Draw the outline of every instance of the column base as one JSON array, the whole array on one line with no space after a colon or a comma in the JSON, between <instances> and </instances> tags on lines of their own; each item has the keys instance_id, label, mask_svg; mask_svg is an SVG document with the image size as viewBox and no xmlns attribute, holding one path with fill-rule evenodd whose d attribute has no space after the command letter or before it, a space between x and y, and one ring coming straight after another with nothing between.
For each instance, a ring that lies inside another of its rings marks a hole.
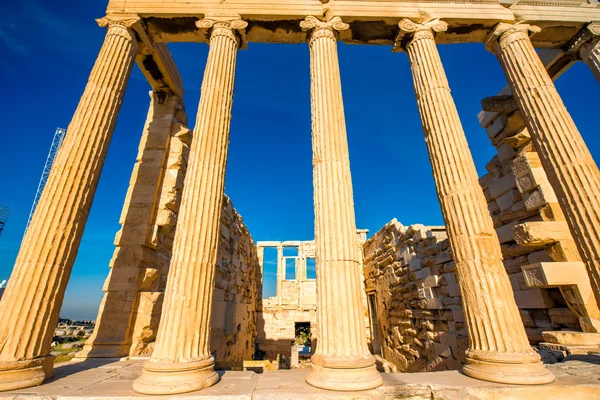
<instances>
[{"instance_id":1,"label":"column base","mask_svg":"<svg viewBox=\"0 0 600 400\"><path fill-rule=\"evenodd\" d=\"M54 370L54 356L48 356L32 360L0 362L0 391L8 391L31 387L40 385L43 381L52 377Z\"/></svg>"},{"instance_id":2,"label":"column base","mask_svg":"<svg viewBox=\"0 0 600 400\"><path fill-rule=\"evenodd\" d=\"M82 350L76 353L75 358L79 359L100 358L121 358L126 357L129 355L127 350L129 346L125 346L121 344L90 344L92 345L85 344Z\"/></svg>"},{"instance_id":3,"label":"column base","mask_svg":"<svg viewBox=\"0 0 600 400\"><path fill-rule=\"evenodd\" d=\"M517 384L526 385L543 384L552 383L555 379L553 374L545 368L542 362L526 363L508 363L483 361L467 358L466 364L463 368L463 372L468 376L476 379L498 383Z\"/></svg>"},{"instance_id":4,"label":"column base","mask_svg":"<svg viewBox=\"0 0 600 400\"><path fill-rule=\"evenodd\" d=\"M328 390L343 391L357 391L374 389L383 384L382 378L375 365L357 368L336 368L324 367L311 363L311 369L306 378L306 382L312 386Z\"/></svg>"},{"instance_id":5,"label":"column base","mask_svg":"<svg viewBox=\"0 0 600 400\"><path fill-rule=\"evenodd\" d=\"M214 359L212 358L196 362L170 363L157 363L149 360L144 366L142 374L133 384L133 389L137 392L144 394L175 394L191 392L203 389L214 385L219 379L218 375L214 370Z\"/></svg>"}]
</instances>

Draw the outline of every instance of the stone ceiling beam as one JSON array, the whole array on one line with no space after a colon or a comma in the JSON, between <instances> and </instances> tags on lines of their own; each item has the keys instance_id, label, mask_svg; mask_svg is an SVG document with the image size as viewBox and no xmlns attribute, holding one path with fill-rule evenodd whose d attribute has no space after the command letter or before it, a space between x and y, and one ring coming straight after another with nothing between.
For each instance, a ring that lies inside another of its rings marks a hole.
<instances>
[{"instance_id":1,"label":"stone ceiling beam","mask_svg":"<svg viewBox=\"0 0 600 400\"><path fill-rule=\"evenodd\" d=\"M140 69L148 81L154 91L167 89L176 96L182 100L184 91L182 80L174 60L168 48L166 43L155 43L148 34L145 24L139 24L136 31L140 39L141 46L136 61Z\"/></svg>"}]
</instances>

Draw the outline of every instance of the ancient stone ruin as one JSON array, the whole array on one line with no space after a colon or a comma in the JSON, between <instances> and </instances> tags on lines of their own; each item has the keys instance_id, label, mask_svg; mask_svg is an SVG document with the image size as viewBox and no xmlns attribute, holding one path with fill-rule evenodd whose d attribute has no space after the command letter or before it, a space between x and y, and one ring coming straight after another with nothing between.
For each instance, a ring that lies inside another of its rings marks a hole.
<instances>
[{"instance_id":1,"label":"ancient stone ruin","mask_svg":"<svg viewBox=\"0 0 600 400\"><path fill-rule=\"evenodd\" d=\"M600 172L552 81L575 62L584 61L600 81L600 6L596 0L505 1L299 0L111 0L99 25L108 31L24 240L0 306L0 332L0 390L19 397L18 390L43 384L59 396L70 375L54 371L51 343L67 285L133 64L137 63L152 86L148 115L126 198L94 333L77 357L81 365L94 360L122 359L113 369L140 367L119 381L141 394L225 393L227 377L216 370L241 370L261 352L263 360L278 369L300 365L295 333L299 323L310 338L310 364L298 387L277 387L281 398L327 397L327 391L366 391L376 398L417 396L408 386L421 382L429 398L435 396L432 382L446 376L477 399L509 386L521 398L557 398L599 395L600 385L586 378L566 379L560 368L546 367L541 358L597 354L600 348ZM315 241L255 242L224 190L237 51L252 51L252 42L308 43L310 58L314 184ZM445 226L403 225L394 219L370 238L356 228L337 43L385 46L408 55L414 80L414 87ZM436 45L478 41L497 57L509 84L503 92L483 100L479 121L499 153L487 164L488 175L478 176ZM183 85L167 46L167 42L204 42L210 46L196 123L191 131L183 102ZM274 297L262 299L264 248L278 248L277 291ZM314 262L316 276L308 277L309 262ZM439 375L442 370L461 371L465 374ZM296 256L284 256L286 247L295 248ZM304 392L304 381L320 391ZM293 279L285 275L289 264L294 271Z\"/></svg>"}]
</instances>

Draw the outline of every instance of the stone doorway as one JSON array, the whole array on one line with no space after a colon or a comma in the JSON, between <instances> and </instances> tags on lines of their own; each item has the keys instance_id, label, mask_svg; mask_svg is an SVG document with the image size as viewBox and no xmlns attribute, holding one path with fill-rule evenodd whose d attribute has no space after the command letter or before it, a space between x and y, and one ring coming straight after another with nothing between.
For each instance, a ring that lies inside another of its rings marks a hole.
<instances>
[{"instance_id":1,"label":"stone doorway","mask_svg":"<svg viewBox=\"0 0 600 400\"><path fill-rule=\"evenodd\" d=\"M371 350L373 354L383 356L382 353L381 343L379 329L379 324L377 318L377 307L376 296L374 292L368 294L368 305L370 321L370 332L372 340L372 348Z\"/></svg>"}]
</instances>

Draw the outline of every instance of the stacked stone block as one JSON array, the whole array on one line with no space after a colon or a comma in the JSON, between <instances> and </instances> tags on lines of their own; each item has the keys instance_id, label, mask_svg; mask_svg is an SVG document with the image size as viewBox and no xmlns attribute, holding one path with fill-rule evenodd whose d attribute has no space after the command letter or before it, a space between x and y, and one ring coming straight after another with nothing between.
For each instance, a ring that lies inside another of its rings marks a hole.
<instances>
[{"instance_id":1,"label":"stacked stone block","mask_svg":"<svg viewBox=\"0 0 600 400\"><path fill-rule=\"evenodd\" d=\"M558 286L549 283L532 287L531 282L523 273L533 266L543 266L547 263L559 263L563 273L575 276L583 266L577 249L557 200L556 195L550 184L521 115L511 95L507 95L483 100L483 107L496 112L481 113L480 120L498 153L486 167L489 172L480 179L501 245L505 264L530 342L537 343L542 340L542 332L552 330L579 330L594 331L594 312L597 308L585 294L586 278L579 280L581 288L574 284Z\"/></svg>"},{"instance_id":2,"label":"stacked stone block","mask_svg":"<svg viewBox=\"0 0 600 400\"><path fill-rule=\"evenodd\" d=\"M258 301L262 293L261 284L256 275L261 273L254 241L241 217L234 208L230 199L225 196L221 218L219 253L219 259L215 276L215 289L213 299L211 338L211 348L218 368L226 368L241 369L244 360L252 360L257 329L256 325Z\"/></svg>"},{"instance_id":3,"label":"stacked stone block","mask_svg":"<svg viewBox=\"0 0 600 400\"><path fill-rule=\"evenodd\" d=\"M215 275L215 288L211 318L211 349L218 368L242 368L242 362L252 358L254 341L256 336L256 317L257 303L260 291L254 275L259 268L255 245L251 236L229 198L225 195L222 210L219 249L219 259ZM165 255L164 269L160 273L160 286L156 292L151 292L154 300L151 309L142 308L142 302L137 314L141 316L153 311L154 315L148 325L137 328L135 335L139 338L137 350L132 348L132 355L152 353L161 314L163 295L166 285L170 255Z\"/></svg>"},{"instance_id":4,"label":"stacked stone block","mask_svg":"<svg viewBox=\"0 0 600 400\"><path fill-rule=\"evenodd\" d=\"M382 357L397 366L400 371L413 372L458 369L465 360L465 352L468 346L468 340L461 303L459 287L454 274L454 263L444 227L426 227L422 225L404 226L394 219L364 244L364 267L367 295L376 295L378 331L381 335Z\"/></svg>"}]
</instances>

